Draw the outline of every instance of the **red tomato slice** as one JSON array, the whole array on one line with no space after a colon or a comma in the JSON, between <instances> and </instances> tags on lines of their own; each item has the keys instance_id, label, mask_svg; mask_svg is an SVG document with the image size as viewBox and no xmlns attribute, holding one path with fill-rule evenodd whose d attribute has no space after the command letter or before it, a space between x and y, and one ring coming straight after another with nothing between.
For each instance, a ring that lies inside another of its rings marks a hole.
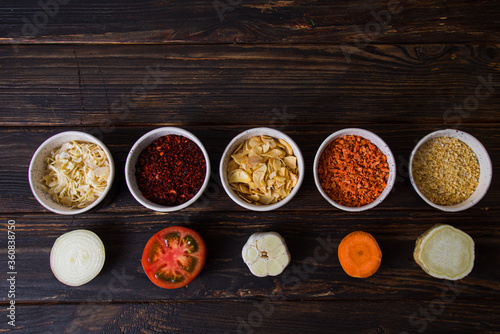
<instances>
[{"instance_id":1,"label":"red tomato slice","mask_svg":"<svg viewBox=\"0 0 500 334\"><path fill-rule=\"evenodd\" d=\"M142 265L145 272L151 281L159 287L170 289L180 288L190 283L201 271L204 265L206 257L206 246L204 241L198 233L188 228L180 226L173 226L164 229L152 236L145 247L142 258Z\"/></svg>"}]
</instances>

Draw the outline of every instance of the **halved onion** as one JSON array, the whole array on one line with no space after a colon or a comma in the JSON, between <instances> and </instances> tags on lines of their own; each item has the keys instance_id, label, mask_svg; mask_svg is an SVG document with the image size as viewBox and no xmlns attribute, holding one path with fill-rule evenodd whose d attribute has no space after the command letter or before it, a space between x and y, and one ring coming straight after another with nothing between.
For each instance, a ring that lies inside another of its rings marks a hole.
<instances>
[{"instance_id":1,"label":"halved onion","mask_svg":"<svg viewBox=\"0 0 500 334\"><path fill-rule=\"evenodd\" d=\"M105 259L105 251L104 246L100 238L93 232L81 229L65 233L56 239L51 251L50 258L50 264L52 271L57 279L64 284L71 286L79 286L89 282L97 276L103 267Z\"/></svg>"}]
</instances>

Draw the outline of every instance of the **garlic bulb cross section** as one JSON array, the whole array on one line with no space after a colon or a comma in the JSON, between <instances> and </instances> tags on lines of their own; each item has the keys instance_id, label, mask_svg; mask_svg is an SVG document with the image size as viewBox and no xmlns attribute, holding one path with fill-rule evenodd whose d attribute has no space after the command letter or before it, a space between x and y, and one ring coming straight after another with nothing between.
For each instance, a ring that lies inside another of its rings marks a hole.
<instances>
[{"instance_id":1,"label":"garlic bulb cross section","mask_svg":"<svg viewBox=\"0 0 500 334\"><path fill-rule=\"evenodd\" d=\"M290 262L291 258L284 239L277 232L263 232L259 233L256 233L250 236L242 251L242 258L254 275L260 277L280 275Z\"/></svg>"}]
</instances>

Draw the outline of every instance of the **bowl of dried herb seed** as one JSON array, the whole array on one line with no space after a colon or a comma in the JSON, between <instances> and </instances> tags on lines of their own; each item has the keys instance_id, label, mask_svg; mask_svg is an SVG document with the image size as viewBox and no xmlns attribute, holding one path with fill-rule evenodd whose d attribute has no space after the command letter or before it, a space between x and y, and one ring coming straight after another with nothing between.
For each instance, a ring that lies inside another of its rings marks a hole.
<instances>
[{"instance_id":1,"label":"bowl of dried herb seed","mask_svg":"<svg viewBox=\"0 0 500 334\"><path fill-rule=\"evenodd\" d=\"M396 166L394 157L388 145L376 134L367 130L356 128L346 128L332 134L323 141L316 154L313 167L315 183L322 196L332 205L342 210L352 212L358 212L370 209L380 204L389 194L395 182L396 174Z\"/></svg>"},{"instance_id":2,"label":"bowl of dried herb seed","mask_svg":"<svg viewBox=\"0 0 500 334\"><path fill-rule=\"evenodd\" d=\"M152 210L160 212L170 212L183 209L194 203L202 194L208 185L211 171L209 157L201 141L193 134L183 129L175 127L163 127L151 131L142 136L132 147L126 160L125 173L127 186L135 199L144 206Z\"/></svg>"},{"instance_id":3,"label":"bowl of dried herb seed","mask_svg":"<svg viewBox=\"0 0 500 334\"><path fill-rule=\"evenodd\" d=\"M482 144L473 136L465 132L453 129L446 129L430 133L418 142L411 154L409 166L410 181L416 191L429 205L442 211L453 212L461 211L470 208L483 198L489 187L492 177L492 164L488 153Z\"/></svg>"}]
</instances>

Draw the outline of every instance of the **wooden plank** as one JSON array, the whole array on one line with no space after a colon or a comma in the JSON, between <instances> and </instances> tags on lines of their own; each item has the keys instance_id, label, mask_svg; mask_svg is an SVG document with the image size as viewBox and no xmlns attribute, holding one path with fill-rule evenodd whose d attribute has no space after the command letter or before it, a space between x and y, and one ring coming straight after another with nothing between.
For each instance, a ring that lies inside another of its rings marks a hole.
<instances>
[{"instance_id":1,"label":"wooden plank","mask_svg":"<svg viewBox=\"0 0 500 334\"><path fill-rule=\"evenodd\" d=\"M187 5L184 1L156 0L139 2L126 0L111 4L94 0L83 3L66 0L57 0L60 5L54 6L55 0L38 1L32 0L22 2L7 0L0 5L3 18L0 28L1 42L6 43L192 43L316 43L337 44L344 43L364 45L382 43L429 43L481 41L488 42L497 42L500 35L500 7L498 1L479 0L471 6L470 1L462 0L446 3L438 0L416 1L387 0L383 1L336 1L318 0L313 2L304 0L284 1L244 0L231 1L225 0L194 1Z\"/></svg>"},{"instance_id":2,"label":"wooden plank","mask_svg":"<svg viewBox=\"0 0 500 334\"><path fill-rule=\"evenodd\" d=\"M145 333L203 333L207 334L232 333L244 334L257 333L343 333L418 333L422 332L443 333L457 332L462 333L491 333L500 331L500 323L498 319L500 304L497 300L470 299L454 296L452 292L446 292L441 299L426 299L402 301L388 301L340 300L333 302L290 302L265 298L249 302L240 301L192 303L171 303L97 304L19 305L16 311L16 330L33 331L40 333ZM1 308L0 312L5 320L7 309ZM1 328L9 328L7 324Z\"/></svg>"},{"instance_id":3,"label":"wooden plank","mask_svg":"<svg viewBox=\"0 0 500 334\"><path fill-rule=\"evenodd\" d=\"M113 190L99 211L110 213L153 213L133 199L126 185L124 171L127 155L136 140L145 133L161 125L147 127L135 127L117 126L110 132L105 134L92 127L50 128L0 128L0 187L6 191L0 192L0 212L5 213L36 212L48 212L36 200L31 192L28 181L28 169L31 157L41 143L50 136L66 130L79 130L103 136L103 140L113 154L116 167L116 176ZM382 137L391 148L396 160L398 175L394 188L386 200L371 211L402 210L409 212L435 212L416 193L409 182L407 169L410 154L417 141L432 131L447 127L443 125L426 125L406 124L396 125L330 124L299 125L282 123L283 130L291 136L300 147L306 162L305 179L297 196L279 211L323 211L329 213L337 211L319 193L314 183L312 166L317 149L325 138L333 132L346 127L358 126L373 131ZM243 131L260 124L248 124L244 126L197 126L180 124L180 126L193 133L203 142L209 154L213 171L209 188L198 202L182 211L195 216L198 212L231 211L248 212L234 203L227 195L222 187L218 173L220 159L226 146L234 136ZM493 162L493 175L500 173L500 149L498 145L499 134L496 126L489 124L469 124L458 128L474 135L485 145ZM479 204L470 210L481 216L485 207L497 208L500 195L500 180L494 177L488 192Z\"/></svg>"},{"instance_id":4,"label":"wooden plank","mask_svg":"<svg viewBox=\"0 0 500 334\"><path fill-rule=\"evenodd\" d=\"M444 213L431 208L417 196L409 183L405 164L416 141L431 131L451 127L472 133L487 147L497 176L500 170L498 93L500 89L500 1L423 1L314 1L212 0L187 3L179 0L123 1L113 3L91 0L84 3L65 0L4 0L0 6L0 148L0 221L16 220L16 328L8 325L9 294L0 296L1 332L76 333L102 332L141 333L400 333L500 332L500 264L498 219L500 179L494 176L488 195L476 206L461 213ZM134 141L147 131L163 125L180 126L196 134L206 144L215 172L225 145L238 133L250 127L269 126L283 130L298 142L306 159L306 180L298 195L281 210L265 213L247 211L232 203L219 184L216 172L208 190L196 204L180 212L159 215L142 207L130 196L123 175L126 156ZM27 179L29 159L39 144L53 133L72 129L90 132L102 138L114 155L118 173L112 195L100 209L78 216L60 216L45 211L32 196ZM381 206L363 213L345 213L333 208L319 195L312 178L312 160L321 141L334 130L356 126L377 132L391 147L398 161L398 179L395 189ZM208 259L201 274L185 288L174 290L159 289L150 282L139 265L142 250L149 237L161 228L179 224L198 230L208 245ZM474 270L458 283L435 279L424 273L411 258L416 238L435 223L448 223L469 233L476 241ZM106 265L96 279L82 287L68 287L57 281L50 270L49 255L53 242L61 233L80 228L94 230L103 240L107 253ZM293 261L282 276L262 278L252 276L241 259L241 248L252 232L274 230L284 235ZM353 230L364 230L375 235L383 252L382 266L374 276L361 280L346 276L338 262L336 248L342 237ZM9 291L11 283L3 278L0 290ZM0 238L0 248L7 249L7 238ZM7 257L0 257L0 267L7 268Z\"/></svg>"},{"instance_id":5,"label":"wooden plank","mask_svg":"<svg viewBox=\"0 0 500 334\"><path fill-rule=\"evenodd\" d=\"M347 299L398 300L425 298L429 299L440 298L442 289L456 287L463 298L498 298L500 294L500 268L490 264L500 262L500 254L496 251L500 234L495 213L479 215L474 212L467 211L460 215L445 216L441 213L402 212L374 212L362 214L334 213L326 216L324 212L292 213L273 212L262 214L216 212L186 216L181 213L161 215L142 214L118 215L106 214L69 217L50 215L17 215L1 216L0 221L15 220L16 232L16 300L20 302L76 302L189 300L193 301L247 299L269 296L291 300L343 300ZM142 270L140 263L144 246L150 237L159 230L172 225L186 225L200 233L207 245L207 261L201 274L185 288L169 290L159 288L152 284ZM448 223L470 234L476 245L475 265L471 274L459 282L450 282L429 277L414 261L412 255L417 237L436 223ZM106 263L101 273L91 282L79 287L69 287L57 281L50 270L49 261L50 250L56 238L66 232L78 229L90 229L100 236L106 248ZM292 255L292 262L282 275L275 277L257 278L251 274L241 258L241 249L251 234L258 231L276 231L283 236ZM356 230L364 230L374 235L383 252L382 266L374 276L362 280L347 276L340 267L337 256L337 245L346 234ZM0 266L7 268L7 256L0 258ZM0 285L7 292L8 282L4 279ZM1 248L6 247L7 237L0 240ZM7 302L6 293L0 300Z\"/></svg>"},{"instance_id":6,"label":"wooden plank","mask_svg":"<svg viewBox=\"0 0 500 334\"><path fill-rule=\"evenodd\" d=\"M500 89L499 62L500 58L499 45L450 44L410 45L374 45L363 49L351 48L350 63L338 46L211 45L97 46L30 46L15 54L9 46L0 47L1 74L0 118L5 126L87 126L102 127L104 132L114 125L189 124L221 125L250 124L282 126L284 122L297 124L326 123L378 124L399 123L436 123L448 126L459 126L466 123L499 122L500 116L497 96Z\"/></svg>"}]
</instances>

